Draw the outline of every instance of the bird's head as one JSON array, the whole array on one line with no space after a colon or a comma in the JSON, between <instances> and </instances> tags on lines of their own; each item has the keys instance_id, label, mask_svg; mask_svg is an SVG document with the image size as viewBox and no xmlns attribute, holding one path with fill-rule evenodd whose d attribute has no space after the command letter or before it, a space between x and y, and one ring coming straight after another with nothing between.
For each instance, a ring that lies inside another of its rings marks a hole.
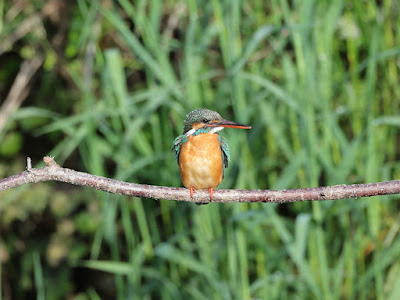
<instances>
[{"instance_id":1,"label":"bird's head","mask_svg":"<svg viewBox=\"0 0 400 300\"><path fill-rule=\"evenodd\" d=\"M223 119L220 114L214 111L206 109L196 109L189 113L186 117L184 123L184 132L188 135L192 134L200 129L206 130L207 128L212 133L217 132L225 128L229 128L250 129L252 126L245 125L235 122Z\"/></svg>"}]
</instances>

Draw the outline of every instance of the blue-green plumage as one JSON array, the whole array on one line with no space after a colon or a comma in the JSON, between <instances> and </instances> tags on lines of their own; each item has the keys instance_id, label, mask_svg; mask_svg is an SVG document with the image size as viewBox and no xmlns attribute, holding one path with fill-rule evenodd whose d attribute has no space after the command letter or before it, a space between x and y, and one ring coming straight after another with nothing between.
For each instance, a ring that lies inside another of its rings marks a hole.
<instances>
[{"instance_id":1,"label":"blue-green plumage","mask_svg":"<svg viewBox=\"0 0 400 300\"><path fill-rule=\"evenodd\" d=\"M229 146L225 138L219 135L218 138L220 143L220 147L222 151L223 162L224 164L224 168L226 168L228 167L228 163L230 159L230 151Z\"/></svg>"},{"instance_id":2,"label":"blue-green plumage","mask_svg":"<svg viewBox=\"0 0 400 300\"><path fill-rule=\"evenodd\" d=\"M179 165L179 156L182 145L187 142L188 139L186 135L184 134L182 134L175 139L171 148L171 151L174 152L176 160L178 160L177 161Z\"/></svg>"}]
</instances>

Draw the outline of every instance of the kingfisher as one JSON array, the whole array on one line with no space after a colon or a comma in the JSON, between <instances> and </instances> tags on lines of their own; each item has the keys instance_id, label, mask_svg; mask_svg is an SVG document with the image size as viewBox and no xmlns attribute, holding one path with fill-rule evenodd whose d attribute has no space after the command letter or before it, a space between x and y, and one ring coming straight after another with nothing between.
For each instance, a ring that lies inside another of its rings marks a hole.
<instances>
[{"instance_id":1,"label":"kingfisher","mask_svg":"<svg viewBox=\"0 0 400 300\"><path fill-rule=\"evenodd\" d=\"M177 137L174 141L171 150L175 154L180 170L181 179L185 187L189 189L191 198L193 197L194 190L199 189L209 189L210 199L212 202L214 188L218 186L222 181L224 176L224 169L228 167L228 163L230 158L229 147L225 139L218 133L225 128L229 128L250 129L250 126L223 119L220 114L214 111L206 109L197 109L190 112L185 118L183 134Z\"/></svg>"}]
</instances>

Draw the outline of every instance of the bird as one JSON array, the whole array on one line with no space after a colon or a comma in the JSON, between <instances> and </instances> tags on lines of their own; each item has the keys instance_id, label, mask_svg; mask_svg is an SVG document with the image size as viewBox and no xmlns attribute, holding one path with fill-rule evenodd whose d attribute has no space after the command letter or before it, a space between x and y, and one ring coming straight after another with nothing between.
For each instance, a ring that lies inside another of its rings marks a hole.
<instances>
[{"instance_id":1,"label":"bird","mask_svg":"<svg viewBox=\"0 0 400 300\"><path fill-rule=\"evenodd\" d=\"M227 168L230 157L230 150L225 138L218 133L225 128L251 129L251 126L223 119L219 113L208 109L203 108L194 110L187 114L184 121L184 125L183 134L179 135L174 141L172 145L171 150L175 155L180 171L180 175L184 186L190 190L190 197L193 198L194 190L208 189L211 202L213 198L214 188L218 186L223 180L225 168Z\"/></svg>"}]
</instances>

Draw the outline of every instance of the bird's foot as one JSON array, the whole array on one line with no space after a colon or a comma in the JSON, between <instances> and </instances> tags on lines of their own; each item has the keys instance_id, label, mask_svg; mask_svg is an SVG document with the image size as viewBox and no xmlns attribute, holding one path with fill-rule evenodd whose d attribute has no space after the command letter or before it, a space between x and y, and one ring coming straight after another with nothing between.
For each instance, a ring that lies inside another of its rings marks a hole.
<instances>
[{"instance_id":1,"label":"bird's foot","mask_svg":"<svg viewBox=\"0 0 400 300\"><path fill-rule=\"evenodd\" d=\"M210 202L214 199L213 198L214 187L211 187L209 188Z\"/></svg>"},{"instance_id":2,"label":"bird's foot","mask_svg":"<svg viewBox=\"0 0 400 300\"><path fill-rule=\"evenodd\" d=\"M193 200L193 196L194 192L195 189L192 187L189 188L190 192L190 196L191 200ZM203 205L208 204L208 202L196 202L196 205ZM210 192L210 198L212 201L212 192Z\"/></svg>"},{"instance_id":3,"label":"bird's foot","mask_svg":"<svg viewBox=\"0 0 400 300\"><path fill-rule=\"evenodd\" d=\"M190 187L190 194L191 200L193 198L194 190L194 188L192 187Z\"/></svg>"}]
</instances>

